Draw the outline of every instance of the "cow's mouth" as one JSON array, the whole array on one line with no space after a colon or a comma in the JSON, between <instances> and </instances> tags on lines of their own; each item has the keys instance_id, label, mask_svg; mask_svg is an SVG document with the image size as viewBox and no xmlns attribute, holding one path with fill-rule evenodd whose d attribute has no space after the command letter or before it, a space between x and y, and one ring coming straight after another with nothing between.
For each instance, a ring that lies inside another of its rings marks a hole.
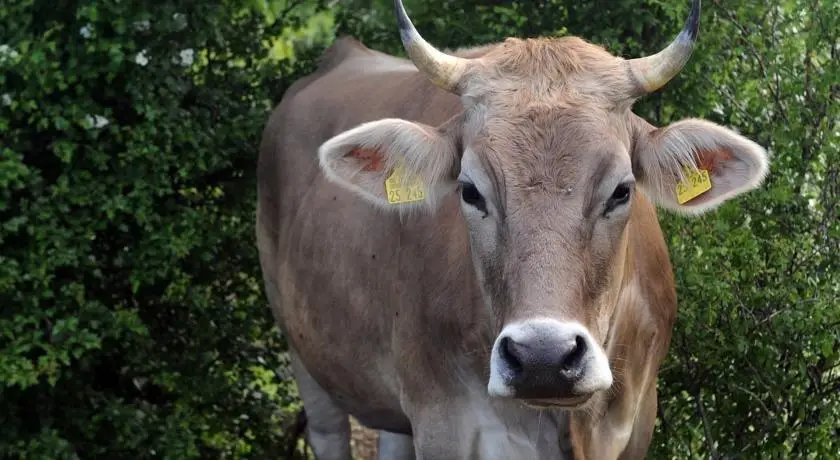
<instances>
[{"instance_id":1,"label":"cow's mouth","mask_svg":"<svg viewBox=\"0 0 840 460\"><path fill-rule=\"evenodd\" d=\"M576 409L586 404L591 398L593 393L568 398L558 399L539 399L535 398L523 399L522 402L527 406L538 409Z\"/></svg>"}]
</instances>

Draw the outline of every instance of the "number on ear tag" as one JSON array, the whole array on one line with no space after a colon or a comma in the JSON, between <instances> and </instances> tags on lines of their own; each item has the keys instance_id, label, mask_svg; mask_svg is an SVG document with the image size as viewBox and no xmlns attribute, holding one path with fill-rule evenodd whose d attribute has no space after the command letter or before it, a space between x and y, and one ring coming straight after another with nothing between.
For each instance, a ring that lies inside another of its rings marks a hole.
<instances>
[{"instance_id":1,"label":"number on ear tag","mask_svg":"<svg viewBox=\"0 0 840 460\"><path fill-rule=\"evenodd\" d=\"M711 189L712 185L708 171L701 169L695 171L685 168L686 177L683 181L679 182L676 186L677 201L681 205L697 197Z\"/></svg>"},{"instance_id":2,"label":"number on ear tag","mask_svg":"<svg viewBox=\"0 0 840 460\"><path fill-rule=\"evenodd\" d=\"M404 171L403 164L401 161L395 168L391 175L385 180L385 188L389 204L396 204L421 201L425 198L424 189L422 181L419 177L412 178L412 181L407 181L404 176Z\"/></svg>"}]
</instances>

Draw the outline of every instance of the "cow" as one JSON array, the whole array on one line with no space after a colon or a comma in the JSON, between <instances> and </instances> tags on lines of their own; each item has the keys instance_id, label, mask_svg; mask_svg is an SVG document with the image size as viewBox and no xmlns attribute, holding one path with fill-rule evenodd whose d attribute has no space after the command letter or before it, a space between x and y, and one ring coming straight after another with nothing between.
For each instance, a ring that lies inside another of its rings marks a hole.
<instances>
[{"instance_id":1,"label":"cow","mask_svg":"<svg viewBox=\"0 0 840 460\"><path fill-rule=\"evenodd\" d=\"M636 100L661 88L685 66L698 36L701 0L694 0L682 31L664 50L646 57L625 59L579 37L508 38L498 43L452 51L439 51L419 35L400 0L395 0L395 15L408 60L370 49L353 37L341 36L324 52L314 72L292 84L268 119L260 145L258 176L257 243L267 299L288 344L296 383L308 418L308 437L318 459L350 459L348 414L380 433L380 459L640 459L649 449L657 411L657 373L669 347L677 306L675 281L656 209L695 217L760 186L768 172L768 152L750 139L712 122L689 117L658 128L631 111Z\"/></svg>"}]
</instances>

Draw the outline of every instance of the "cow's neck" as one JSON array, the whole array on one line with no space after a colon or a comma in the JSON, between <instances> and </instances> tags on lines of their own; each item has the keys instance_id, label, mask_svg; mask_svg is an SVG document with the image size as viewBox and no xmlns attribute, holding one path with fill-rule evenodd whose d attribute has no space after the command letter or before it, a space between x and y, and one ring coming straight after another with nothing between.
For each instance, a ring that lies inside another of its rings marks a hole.
<instances>
[{"instance_id":1,"label":"cow's neck","mask_svg":"<svg viewBox=\"0 0 840 460\"><path fill-rule=\"evenodd\" d=\"M614 293L609 300L613 303L612 313L609 318L609 329L605 346L615 380L611 391L597 395L586 412L576 412L570 419L570 430L576 458L616 458L625 447L631 435L636 414L646 388L655 377L649 366L650 351L656 346L654 329L647 327L650 322L650 311L644 291L634 270L635 261L634 245L629 243L631 232L635 231L632 219L627 228L616 268L619 272Z\"/></svg>"}]
</instances>

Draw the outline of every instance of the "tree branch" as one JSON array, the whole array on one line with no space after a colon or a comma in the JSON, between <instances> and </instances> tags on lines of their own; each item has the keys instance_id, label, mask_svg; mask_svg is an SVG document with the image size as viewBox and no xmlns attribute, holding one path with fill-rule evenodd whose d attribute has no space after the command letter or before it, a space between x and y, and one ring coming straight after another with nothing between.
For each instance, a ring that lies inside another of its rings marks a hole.
<instances>
[{"instance_id":1,"label":"tree branch","mask_svg":"<svg viewBox=\"0 0 840 460\"><path fill-rule=\"evenodd\" d=\"M709 454L709 459L714 460L719 458L716 448L716 442L713 437L710 424L707 416L705 407L702 399L701 390L699 385L695 387L694 394L698 413L702 421L705 435L705 438Z\"/></svg>"},{"instance_id":2,"label":"tree branch","mask_svg":"<svg viewBox=\"0 0 840 460\"><path fill-rule=\"evenodd\" d=\"M735 27L740 31L741 37L747 46L751 54L758 63L760 71L765 81L770 82L775 81L770 78L767 71L767 67L762 56L757 50L754 45L750 40L750 33L736 19L734 12L730 9L723 8L724 12ZM787 123L789 120L782 104L779 90L778 89L778 83L775 87L769 84L768 89L773 97L776 106L777 112ZM779 78L778 73L774 74L777 80Z\"/></svg>"}]
</instances>

